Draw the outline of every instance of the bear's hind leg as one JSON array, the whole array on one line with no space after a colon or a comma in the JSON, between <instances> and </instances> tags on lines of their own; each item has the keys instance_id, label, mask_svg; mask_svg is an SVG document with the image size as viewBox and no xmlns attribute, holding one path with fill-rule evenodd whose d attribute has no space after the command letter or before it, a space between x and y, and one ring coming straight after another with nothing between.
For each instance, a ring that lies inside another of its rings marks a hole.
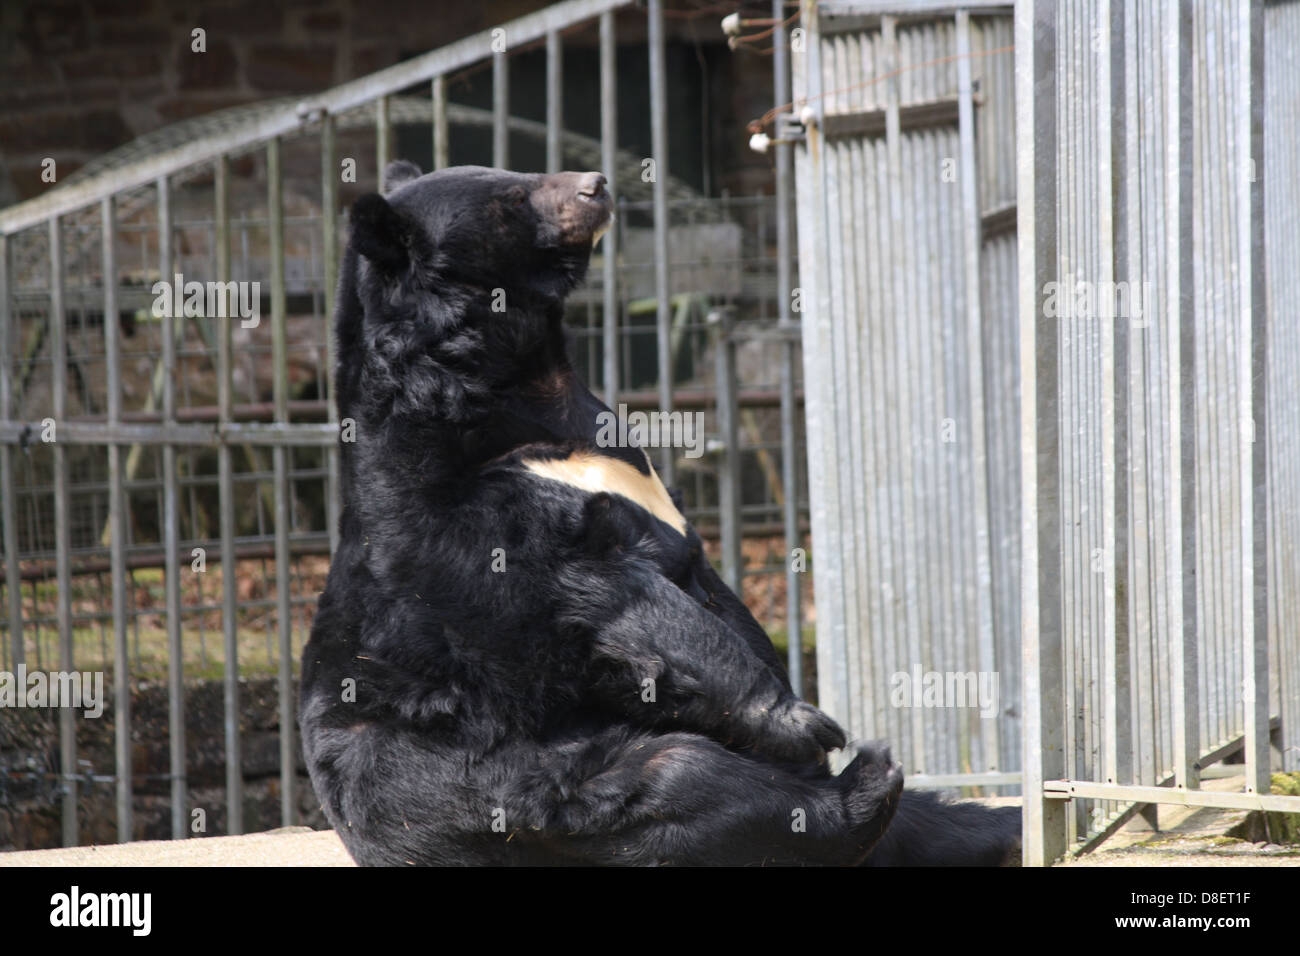
<instances>
[{"instance_id":1,"label":"bear's hind leg","mask_svg":"<svg viewBox=\"0 0 1300 956\"><path fill-rule=\"evenodd\" d=\"M600 766L574 776L565 772L560 790L554 790L542 822L519 831L520 849L543 849L557 858L579 863L638 865L850 865L860 862L888 827L902 791L902 774L885 750L865 746L839 777L802 778L779 767L728 750L709 739L683 732L659 736L635 737L604 753ZM532 788L524 802L535 802L541 794Z\"/></svg>"}]
</instances>

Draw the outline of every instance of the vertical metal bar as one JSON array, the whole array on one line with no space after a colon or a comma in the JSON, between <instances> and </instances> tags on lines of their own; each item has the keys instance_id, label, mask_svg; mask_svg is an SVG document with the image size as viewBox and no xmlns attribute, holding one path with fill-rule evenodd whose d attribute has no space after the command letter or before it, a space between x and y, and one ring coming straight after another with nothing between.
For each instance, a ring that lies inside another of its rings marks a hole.
<instances>
[{"instance_id":1,"label":"vertical metal bar","mask_svg":"<svg viewBox=\"0 0 1300 956\"><path fill-rule=\"evenodd\" d=\"M859 140L826 143L827 178L826 185L827 230L832 242L825 250L831 279L832 357L838 389L834 392L836 443L841 452L834 457L840 473L838 515L843 530L838 558L842 564L845 632L852 636L845 645L851 708L847 732L858 737L879 733L869 722L870 712L861 703L878 699L869 656L862 653L862 636L868 633L862 612L870 594L864 496L867 485L860 477L867 472L859 426L866 416L861 399L861 340L874 331L860 304L858 270L869 263L864 242L864 222L856 216L855 192L861 192L862 173L853 165ZM832 89L843 90L851 85L847 36L835 35L823 48L832 67L828 74ZM921 760L904 758L910 768L923 773L925 766ZM833 105L838 112L849 108L842 92Z\"/></svg>"},{"instance_id":2,"label":"vertical metal bar","mask_svg":"<svg viewBox=\"0 0 1300 956\"><path fill-rule=\"evenodd\" d=\"M223 576L222 587L222 621L224 654L223 699L225 742L227 807L227 834L243 833L243 801L241 741L239 727L240 694L238 651L235 534L232 451L225 430L232 420L233 314L235 310L231 305L224 312L218 344L218 415L222 441L218 448L220 533ZM224 284L230 280L229 159L224 155L216 159L214 175L217 281Z\"/></svg>"},{"instance_id":3,"label":"vertical metal bar","mask_svg":"<svg viewBox=\"0 0 1300 956\"><path fill-rule=\"evenodd\" d=\"M1124 73L1125 133L1124 196L1125 277L1144 291L1142 325L1129 325L1127 403L1133 414L1128 424L1130 464L1124 475L1129 487L1130 514L1127 529L1131 541L1129 587L1125 596L1130 609L1133 687L1131 692L1134 757L1133 779L1144 786L1157 784L1157 749L1164 729L1158 716L1157 680L1154 675L1156 607L1162 592L1154 569L1158 548L1154 542L1161 528L1153 513L1153 485L1164 478L1152 472L1156 447L1149 421L1152 388L1148 384L1150 358L1158 324L1152 321L1157 299L1148 301L1145 290L1143 220L1152 201L1143 197L1143 175L1149 146L1138 133L1154 106L1142 94L1149 84L1151 67L1138 39L1144 35L1150 8L1124 3ZM1159 814L1155 804L1142 811L1152 829L1156 828Z\"/></svg>"},{"instance_id":4,"label":"vertical metal bar","mask_svg":"<svg viewBox=\"0 0 1300 956\"><path fill-rule=\"evenodd\" d=\"M795 553L802 545L799 523L799 479L796 417L798 413L796 389L798 359L794 337L797 325L792 314L792 246L791 191L793 172L793 147L789 142L775 145L775 186L777 267L778 327L787 337L783 347L780 379L781 407L782 478L784 489L783 514L787 603L787 665L791 684L798 696L803 696L802 619L802 572L796 569ZM786 27L777 27L773 45L774 104L791 102L789 33ZM772 17L779 23L785 19L784 0L772 0Z\"/></svg>"},{"instance_id":5,"label":"vertical metal bar","mask_svg":"<svg viewBox=\"0 0 1300 956\"><path fill-rule=\"evenodd\" d=\"M1043 315L1044 291L1057 270L1056 4L1047 0L1017 0L1015 14L1016 130L1021 407L1023 703L1025 708L1023 753L1024 863L1037 866L1048 865L1065 852L1066 812L1063 802L1044 799L1043 781L1065 777L1064 721L1062 685L1061 548L1059 429L1060 323Z\"/></svg>"},{"instance_id":6,"label":"vertical metal bar","mask_svg":"<svg viewBox=\"0 0 1300 956\"><path fill-rule=\"evenodd\" d=\"M807 48L801 72L802 92L813 115L796 169L798 193L807 198L798 224L804 311L801 326L803 353L808 459L810 490L812 537L824 549L814 580L816 607L825 615L819 618L816 638L819 706L844 724L852 714L854 698L850 691L845 616L843 553L836 516L840 508L840 490L833 416L836 381L833 357L833 323L830 266L822 251L831 247L827 194L830 175L821 123L826 109L817 0L803 0L801 19L807 31Z\"/></svg>"},{"instance_id":7,"label":"vertical metal bar","mask_svg":"<svg viewBox=\"0 0 1300 956\"><path fill-rule=\"evenodd\" d=\"M1115 782L1118 759L1118 720L1116 600L1116 530L1115 351L1115 320L1105 308L1101 313L1100 340L1100 415L1102 578L1100 689L1101 693L1100 746L1102 765L1106 781ZM1096 62L1096 106L1091 116L1096 123L1093 133L1101 146L1097 152L1096 187L1101 195L1097 213L1097 280L1101 289L1113 289L1115 256L1113 214L1112 169L1114 116L1111 104L1113 51L1111 0L1100 0L1096 22L1102 25L1093 47L1100 46Z\"/></svg>"},{"instance_id":8,"label":"vertical metal bar","mask_svg":"<svg viewBox=\"0 0 1300 956\"><path fill-rule=\"evenodd\" d=\"M673 361L671 339L671 310L668 255L669 231L666 185L669 172L665 44L662 0L649 0L647 13L650 75L651 121L651 147L653 159L653 185L655 284L657 309L658 385L660 412L666 415L672 412ZM675 454L669 445L662 450L661 469L663 482L671 487L675 480Z\"/></svg>"},{"instance_id":9,"label":"vertical metal bar","mask_svg":"<svg viewBox=\"0 0 1300 956\"><path fill-rule=\"evenodd\" d=\"M919 578L929 570L920 552L925 546L913 542L930 540L925 531L930 516L926 513L921 482L924 476L921 457L912 451L912 436L916 433L917 391L925 389L910 378L926 371L916 347L923 331L905 324L896 336L886 329L887 348L895 358L890 367L895 393L901 396L890 424L890 449L899 449L897 476L902 529L899 566L903 598L902 607L893 615L894 651L900 666L909 668L922 658L921 636L932 632L927 594ZM912 178L905 166L901 119L904 54L899 35L897 16L882 16L881 43L888 79L885 85L885 153L889 233L896 239L888 247L891 301L885 314L907 313L919 299L913 249L916 231L909 218L913 208L903 200ZM837 557L843 564L843 596L847 633L844 646L851 671L859 633L848 621L849 613L857 600L851 568L861 550L850 538ZM922 709L913 706L900 716L900 731L909 737L911 766L923 765L925 736ZM840 476L840 508L851 507L853 485L848 474ZM836 216L839 205L833 178L828 186L826 202L830 217ZM837 82L829 73L826 80L835 90ZM837 247L833 243L826 248L832 257ZM932 427L932 419L927 419L922 428ZM838 467L841 456L835 453L833 460ZM836 275L837 267L832 261L831 273ZM838 314L832 315L833 328Z\"/></svg>"},{"instance_id":10,"label":"vertical metal bar","mask_svg":"<svg viewBox=\"0 0 1300 956\"><path fill-rule=\"evenodd\" d=\"M493 165L499 168L509 168L509 71L508 54L504 50L493 53Z\"/></svg>"},{"instance_id":11,"label":"vertical metal bar","mask_svg":"<svg viewBox=\"0 0 1300 956\"><path fill-rule=\"evenodd\" d=\"M296 761L294 689L292 678L292 622L290 598L288 467L289 448L281 442L273 450L277 619L279 643L278 677L281 797L282 826L292 826L296 818ZM267 142L268 208L270 236L270 295L274 376L274 418L277 423L288 423L288 373L284 246L284 221L281 143L277 136Z\"/></svg>"},{"instance_id":12,"label":"vertical metal bar","mask_svg":"<svg viewBox=\"0 0 1300 956\"><path fill-rule=\"evenodd\" d=\"M116 805L118 842L129 842L133 837L131 712L129 648L126 625L126 586L125 553L126 521L123 497L121 447L115 443L108 446L110 551L114 661ZM110 196L101 201L102 268L104 279L104 320L107 418L110 428L120 423L121 401L121 362L118 335L116 224L114 198Z\"/></svg>"},{"instance_id":13,"label":"vertical metal bar","mask_svg":"<svg viewBox=\"0 0 1300 956\"><path fill-rule=\"evenodd\" d=\"M1173 703L1174 761L1176 785L1191 789L1198 784L1199 733L1196 597L1195 454L1195 328L1192 256L1192 102L1191 61L1193 16L1190 0L1179 0L1176 10L1166 12L1162 40L1165 73L1167 146L1165 154L1165 299L1169 352L1169 482L1166 569L1169 598L1171 689Z\"/></svg>"},{"instance_id":14,"label":"vertical metal bar","mask_svg":"<svg viewBox=\"0 0 1300 956\"><path fill-rule=\"evenodd\" d=\"M322 177L322 238L323 294L327 368L326 373L328 397L327 414L329 423L337 423L339 419L336 389L336 345L334 329L334 310L338 270L338 192L339 172L336 166L336 121L334 115L326 114L322 119L321 142ZM326 451L328 478L328 509L327 518L331 557L336 553L339 545L339 522L341 514L341 468L339 447L336 441Z\"/></svg>"},{"instance_id":15,"label":"vertical metal bar","mask_svg":"<svg viewBox=\"0 0 1300 956\"><path fill-rule=\"evenodd\" d=\"M1239 168L1235 177L1237 188L1237 281L1244 286L1239 290L1241 312L1238 318L1238 382L1241 455L1242 627L1245 672L1249 691L1245 697L1245 725L1246 791L1270 793L1269 708L1270 691L1267 604L1267 430L1266 425L1267 357L1263 201L1264 13L1262 0L1243 0L1235 5L1235 33L1240 68L1237 73L1235 155L1248 159L1254 176Z\"/></svg>"},{"instance_id":16,"label":"vertical metal bar","mask_svg":"<svg viewBox=\"0 0 1300 956\"><path fill-rule=\"evenodd\" d=\"M49 219L50 282L50 338L52 409L56 430L53 443L55 530L56 534L57 622L60 650L60 668L67 674L74 670L74 654L71 616L70 547L68 469L65 450L57 435L57 428L64 424L66 416L67 379L63 271L60 219L57 215ZM64 846L76 846L78 841L76 721L74 708L62 706L59 710L60 763L62 779L62 838Z\"/></svg>"},{"instance_id":17,"label":"vertical metal bar","mask_svg":"<svg viewBox=\"0 0 1300 956\"><path fill-rule=\"evenodd\" d=\"M739 439L740 435L736 389L735 347L732 337L733 320L730 308L720 308L709 317L715 320L716 392L718 426L723 452L718 471L719 515L721 538L722 578L737 595L742 594L743 564L741 550L741 524Z\"/></svg>"},{"instance_id":18,"label":"vertical metal bar","mask_svg":"<svg viewBox=\"0 0 1300 956\"><path fill-rule=\"evenodd\" d=\"M376 101L376 165L377 189L382 193L384 189L384 175L390 160L391 140L392 136L389 97L381 96Z\"/></svg>"},{"instance_id":19,"label":"vertical metal bar","mask_svg":"<svg viewBox=\"0 0 1300 956\"><path fill-rule=\"evenodd\" d=\"M3 523L3 540L9 638L12 645L12 665L15 669L25 662L21 598L21 581L19 573L16 516L11 451L9 444L0 443L0 519ZM0 421L10 421L12 414L12 358L11 345L14 339L13 311L11 305L11 246L7 236L0 233Z\"/></svg>"},{"instance_id":20,"label":"vertical metal bar","mask_svg":"<svg viewBox=\"0 0 1300 956\"><path fill-rule=\"evenodd\" d=\"M1266 236L1268 300L1271 304L1293 302L1300 298L1300 277L1291 265L1300 259L1300 156L1294 148L1293 132L1300 125L1300 58L1293 48L1272 38L1300 34L1300 5L1266 6L1266 168L1269 178ZM1277 643L1281 713L1282 770L1300 771L1300 631L1290 624L1297 616L1300 597L1300 566L1294 543L1300 539L1300 455L1271 456L1272 482L1267 492L1273 550L1268 586L1272 603L1270 624ZM1270 403L1269 435L1281 439L1272 449L1281 451L1287 438L1299 430L1300 399L1298 329L1287 313L1275 305L1270 310L1269 347L1272 376L1268 384Z\"/></svg>"},{"instance_id":21,"label":"vertical metal bar","mask_svg":"<svg viewBox=\"0 0 1300 956\"><path fill-rule=\"evenodd\" d=\"M431 80L432 108L433 168L437 170L445 168L449 165L449 135L447 115L447 96L446 77L439 75Z\"/></svg>"},{"instance_id":22,"label":"vertical metal bar","mask_svg":"<svg viewBox=\"0 0 1300 956\"><path fill-rule=\"evenodd\" d=\"M171 827L173 840L186 837L186 801L184 668L180 602L179 529L176 446L169 442L163 445L163 500L164 584L167 626L170 778L171 782ZM177 332L183 328L183 315L167 315L162 322L163 403L162 416L164 424L174 424L176 420L176 378ZM166 281L180 283L180 276L173 276L171 199L168 178L164 174L157 182L160 273ZM172 300L178 298L182 290L178 290Z\"/></svg>"},{"instance_id":23,"label":"vertical metal bar","mask_svg":"<svg viewBox=\"0 0 1300 956\"><path fill-rule=\"evenodd\" d=\"M617 136L617 72L615 62L616 43L614 14L607 11L600 16L600 79L602 168L607 180L607 188L611 196L616 196ZM603 239L602 263L603 269L603 391L605 403L615 412L619 385L619 303L617 285L617 222L610 226Z\"/></svg>"},{"instance_id":24,"label":"vertical metal bar","mask_svg":"<svg viewBox=\"0 0 1300 956\"><path fill-rule=\"evenodd\" d=\"M1111 388L1114 419L1114 488L1112 493L1115 590L1113 656L1105 679L1114 682L1106 718L1110 721L1109 758L1114 783L1134 782L1134 730L1130 675L1129 632L1131 595L1129 558L1130 476L1132 458L1128 423L1130 398L1128 388L1132 314L1119 315L1113 326L1113 368ZM1105 122L1110 111L1117 111L1123 119L1113 123L1110 145L1110 162L1117 188L1110 187L1111 230L1114 246L1111 269L1116 280L1141 290L1140 277L1131 271L1131 220L1138 217L1138 206L1130 188L1129 159L1135 144L1130 140L1136 127L1136 101L1128 95L1130 81L1127 64L1128 43L1125 3L1108 1L1109 19L1109 110L1099 110L1099 122ZM1113 180L1104 177L1103 188Z\"/></svg>"},{"instance_id":25,"label":"vertical metal bar","mask_svg":"<svg viewBox=\"0 0 1300 956\"><path fill-rule=\"evenodd\" d=\"M547 172L559 172L563 167L562 137L563 129L563 57L561 37L557 29L546 34L547 72L547 103L546 134Z\"/></svg>"},{"instance_id":26,"label":"vertical metal bar","mask_svg":"<svg viewBox=\"0 0 1300 956\"><path fill-rule=\"evenodd\" d=\"M963 227L962 232L966 314L967 381L970 420L971 464L975 560L976 637L981 671L988 674L996 673L991 601L992 585L992 563L988 522L990 507L984 403L983 342L983 319L980 292L980 250L982 235L977 186L976 134L970 57L971 49L971 25L968 11L962 10L956 14L956 38L960 160ZM999 768L999 740L996 721L985 721L980 733L985 771Z\"/></svg>"}]
</instances>

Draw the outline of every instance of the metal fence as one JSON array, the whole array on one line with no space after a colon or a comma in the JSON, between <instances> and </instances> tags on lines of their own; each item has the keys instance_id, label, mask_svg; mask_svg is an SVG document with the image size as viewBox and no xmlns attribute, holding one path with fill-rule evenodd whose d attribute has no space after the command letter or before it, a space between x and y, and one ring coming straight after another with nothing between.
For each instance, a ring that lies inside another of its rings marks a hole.
<instances>
[{"instance_id":1,"label":"metal fence","mask_svg":"<svg viewBox=\"0 0 1300 956\"><path fill-rule=\"evenodd\" d=\"M1097 844L1138 811L1163 803L1297 810L1300 800L1269 796L1269 766L1300 763L1300 638L1293 617L1300 584L1295 548L1299 507L1295 328L1300 207L1295 190L1300 3L1038 0L1009 4L851 1L804 4L807 51L796 62L799 223L821 700L858 735L890 738L917 785L1024 784L1027 862L1039 863ZM1244 751L1244 793L1198 790L1202 768ZM970 676L994 675L999 707L982 710L958 698L979 688Z\"/></svg>"},{"instance_id":2,"label":"metal fence","mask_svg":"<svg viewBox=\"0 0 1300 956\"><path fill-rule=\"evenodd\" d=\"M1300 458L1292 427L1298 407L1296 352L1285 350L1296 322L1292 268L1273 256L1296 253L1300 208L1286 170L1300 146L1292 114L1297 97L1297 4L1156 2L1035 3L1017 8L1018 127L1024 503L1035 522L1025 544L1026 859L1037 864L1112 831L1144 802L1300 810L1300 799L1269 796L1271 764L1299 767L1300 643L1293 607L1300 593L1294 544L1300 513L1300 488L1291 477ZM1235 750L1244 752L1245 791L1227 794L1199 790L1200 770Z\"/></svg>"},{"instance_id":3,"label":"metal fence","mask_svg":"<svg viewBox=\"0 0 1300 956\"><path fill-rule=\"evenodd\" d=\"M653 180L641 180L642 161L617 145L616 18L631 0L570 0L310 98L255 104L158 134L107 156L55 191L0 212L0 502L4 563L0 666L63 671L101 669L111 674L115 765L81 772L77 712L59 709L59 755L52 761L65 845L84 839L79 798L87 786L115 788L117 839L133 839L132 682L154 678L167 684L171 836L191 835L184 717L187 679L217 673L223 685L226 833L243 831L241 678L270 673L278 678L280 817L285 825L297 820L294 667L337 535L337 413L333 401L330 321L340 246L340 160L358 157L363 188L373 188L399 134L422 129L441 167L459 125L492 127L491 164L508 166L512 138L544 138L547 169L602 167L620 204L616 228L602 241L590 282L569 303L579 369L613 406L706 412L709 449L700 461L666 449L661 475L683 487L692 521L722 541L724 574L790 639L792 676L798 681L804 581L787 558L804 536L798 346L788 303L794 265L788 177L779 196L699 198L667 169L668 95L661 3L627 15L648 18ZM152 316L153 282L179 274L188 280L261 284L267 319L255 328L212 314ZM598 31L603 137L595 141L564 131L561 99L565 37ZM541 43L547 54L548 107L545 124L509 115L510 56ZM449 76L480 63L491 63L494 95L490 113L449 102ZM316 195L284 186L319 183Z\"/></svg>"}]
</instances>

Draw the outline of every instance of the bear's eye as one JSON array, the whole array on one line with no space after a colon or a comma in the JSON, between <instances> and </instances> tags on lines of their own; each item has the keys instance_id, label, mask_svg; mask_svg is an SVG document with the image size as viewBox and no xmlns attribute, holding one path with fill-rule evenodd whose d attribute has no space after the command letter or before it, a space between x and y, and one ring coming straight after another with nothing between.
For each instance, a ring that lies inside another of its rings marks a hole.
<instances>
[{"instance_id":1,"label":"bear's eye","mask_svg":"<svg viewBox=\"0 0 1300 956\"><path fill-rule=\"evenodd\" d=\"M507 193L507 199L510 204L514 206L520 206L527 200L528 196L527 192L522 186L516 186L509 189Z\"/></svg>"}]
</instances>

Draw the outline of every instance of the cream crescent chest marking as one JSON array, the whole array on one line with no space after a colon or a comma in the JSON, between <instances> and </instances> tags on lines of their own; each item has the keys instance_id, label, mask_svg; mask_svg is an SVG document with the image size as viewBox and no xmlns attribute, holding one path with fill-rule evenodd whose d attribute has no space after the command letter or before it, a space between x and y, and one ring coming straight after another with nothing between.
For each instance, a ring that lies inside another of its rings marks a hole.
<instances>
[{"instance_id":1,"label":"cream crescent chest marking","mask_svg":"<svg viewBox=\"0 0 1300 956\"><path fill-rule=\"evenodd\" d=\"M619 459L588 452L578 452L565 459L531 460L524 463L531 472L592 493L607 492L620 495L636 503L684 536L686 532L686 520L676 507L652 466L649 475L644 475L632 465Z\"/></svg>"}]
</instances>

